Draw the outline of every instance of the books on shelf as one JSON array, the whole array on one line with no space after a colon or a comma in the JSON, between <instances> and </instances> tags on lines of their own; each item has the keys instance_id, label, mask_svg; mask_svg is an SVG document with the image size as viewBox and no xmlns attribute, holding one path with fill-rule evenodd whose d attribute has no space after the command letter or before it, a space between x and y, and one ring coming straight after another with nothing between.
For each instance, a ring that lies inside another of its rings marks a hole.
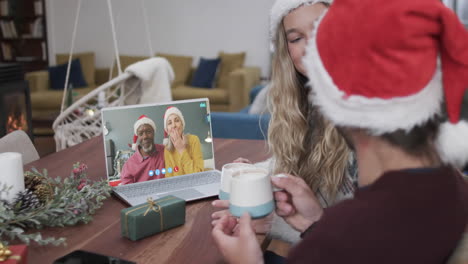
<instances>
[{"instance_id":1,"label":"books on shelf","mask_svg":"<svg viewBox=\"0 0 468 264\"><path fill-rule=\"evenodd\" d=\"M43 15L43 8L42 1L40 1L36 0L34 3L34 11L35 15L39 16Z\"/></svg>"},{"instance_id":2,"label":"books on shelf","mask_svg":"<svg viewBox=\"0 0 468 264\"><path fill-rule=\"evenodd\" d=\"M31 35L36 38L42 38L43 36L43 31L44 31L43 27L42 18L38 17L40 18L36 18L36 20L30 25L31 29Z\"/></svg>"},{"instance_id":3,"label":"books on shelf","mask_svg":"<svg viewBox=\"0 0 468 264\"><path fill-rule=\"evenodd\" d=\"M39 60L40 58L33 56L17 56L16 59L16 61L21 62L30 62Z\"/></svg>"},{"instance_id":4,"label":"books on shelf","mask_svg":"<svg viewBox=\"0 0 468 264\"><path fill-rule=\"evenodd\" d=\"M17 32L15 23L12 21L10 21L10 27L12 31L13 38L17 38L18 37L18 33Z\"/></svg>"},{"instance_id":5,"label":"books on shelf","mask_svg":"<svg viewBox=\"0 0 468 264\"><path fill-rule=\"evenodd\" d=\"M48 60L47 42L45 24L46 17L45 0L0 0L0 63L16 62L24 66L28 71L42 69L47 66Z\"/></svg>"},{"instance_id":6,"label":"books on shelf","mask_svg":"<svg viewBox=\"0 0 468 264\"><path fill-rule=\"evenodd\" d=\"M3 42L0 44L1 46L1 48L3 56L3 60L8 61L14 60L13 59L13 55L11 45Z\"/></svg>"},{"instance_id":7,"label":"books on shelf","mask_svg":"<svg viewBox=\"0 0 468 264\"><path fill-rule=\"evenodd\" d=\"M0 16L8 16L9 14L9 9L8 0L0 0Z\"/></svg>"},{"instance_id":8,"label":"books on shelf","mask_svg":"<svg viewBox=\"0 0 468 264\"><path fill-rule=\"evenodd\" d=\"M9 21L3 20L1 21L0 22L0 26L3 38L17 38L18 36L18 35L14 21Z\"/></svg>"},{"instance_id":9,"label":"books on shelf","mask_svg":"<svg viewBox=\"0 0 468 264\"><path fill-rule=\"evenodd\" d=\"M42 54L42 59L43 61L47 61L47 56L46 45L45 41L43 41L41 42Z\"/></svg>"}]
</instances>

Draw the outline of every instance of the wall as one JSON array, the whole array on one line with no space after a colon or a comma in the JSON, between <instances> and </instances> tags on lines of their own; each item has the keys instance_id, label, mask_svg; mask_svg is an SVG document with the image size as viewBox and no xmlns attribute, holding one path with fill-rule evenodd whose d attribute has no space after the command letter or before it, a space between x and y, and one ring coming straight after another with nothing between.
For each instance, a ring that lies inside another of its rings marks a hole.
<instances>
[{"instance_id":1,"label":"wall","mask_svg":"<svg viewBox=\"0 0 468 264\"><path fill-rule=\"evenodd\" d=\"M153 51L201 57L215 58L219 51L232 52L247 51L246 65L262 67L262 76L269 76L270 59L268 30L269 26L269 12L274 0L238 0L234 1L220 0L144 0L149 23ZM114 53L110 22L107 1L103 0L83 0L75 44L75 52L86 51L94 51L96 55L96 67L109 67L113 61ZM111 0L116 27L118 46L120 54L133 55L150 55L146 38L141 0ZM55 64L55 53L68 53L70 49L75 16L78 0L47 0L48 29L50 62ZM198 62L197 58L194 63Z\"/></svg>"},{"instance_id":2,"label":"wall","mask_svg":"<svg viewBox=\"0 0 468 264\"><path fill-rule=\"evenodd\" d=\"M447 6L454 10L454 12L458 15L460 19L467 29L468 29L468 1L464 0L442 0Z\"/></svg>"}]
</instances>

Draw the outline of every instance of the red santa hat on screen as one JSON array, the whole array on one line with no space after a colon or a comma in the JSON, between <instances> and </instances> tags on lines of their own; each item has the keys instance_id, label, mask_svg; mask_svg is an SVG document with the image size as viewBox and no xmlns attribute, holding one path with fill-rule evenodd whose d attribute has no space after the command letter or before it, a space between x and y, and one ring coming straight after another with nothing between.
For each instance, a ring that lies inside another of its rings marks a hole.
<instances>
[{"instance_id":1,"label":"red santa hat on screen","mask_svg":"<svg viewBox=\"0 0 468 264\"><path fill-rule=\"evenodd\" d=\"M275 37L278 26L282 23L282 19L293 10L303 5L312 5L318 3L324 3L331 4L332 0L277 0L273 5L270 14L270 47L272 52L274 51L275 47L274 48Z\"/></svg>"},{"instance_id":2,"label":"red santa hat on screen","mask_svg":"<svg viewBox=\"0 0 468 264\"><path fill-rule=\"evenodd\" d=\"M181 111L176 107L172 106L169 106L166 110L165 114L164 115L164 137L163 144L165 144L166 145L169 141L167 131L167 121L170 115L174 114L178 116L182 123L184 129L185 127L185 121Z\"/></svg>"},{"instance_id":3,"label":"red santa hat on screen","mask_svg":"<svg viewBox=\"0 0 468 264\"><path fill-rule=\"evenodd\" d=\"M464 97L468 105L468 33L455 14L439 1L433 0L335 0L333 4L317 22L307 47L304 62L313 92L309 99L321 108L323 114L336 125L369 129L376 135L392 132L401 129L408 131L417 125L424 123L435 116L447 116L448 120L441 125L436 141L437 150L445 163L461 166L468 161L468 116L461 112Z\"/></svg>"},{"instance_id":4,"label":"red santa hat on screen","mask_svg":"<svg viewBox=\"0 0 468 264\"><path fill-rule=\"evenodd\" d=\"M145 115L141 115L138 119L134 124L134 131L133 140L132 149L136 151L138 148L137 139L138 141L137 131L140 126L145 124L150 125L153 129L155 133L156 131L156 126L153 120L152 120Z\"/></svg>"}]
</instances>

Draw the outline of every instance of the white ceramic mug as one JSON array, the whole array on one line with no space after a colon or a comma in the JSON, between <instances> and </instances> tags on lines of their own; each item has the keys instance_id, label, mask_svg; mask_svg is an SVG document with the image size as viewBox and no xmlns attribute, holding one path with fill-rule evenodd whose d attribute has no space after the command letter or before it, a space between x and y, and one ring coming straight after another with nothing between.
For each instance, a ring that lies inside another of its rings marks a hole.
<instances>
[{"instance_id":1,"label":"white ceramic mug","mask_svg":"<svg viewBox=\"0 0 468 264\"><path fill-rule=\"evenodd\" d=\"M247 163L228 163L224 165L223 165L222 169L221 178L221 187L219 193L219 199L224 200L229 200L230 196L230 190L231 178L233 174L234 173L244 168L255 168L255 166L251 164Z\"/></svg>"},{"instance_id":2,"label":"white ceramic mug","mask_svg":"<svg viewBox=\"0 0 468 264\"><path fill-rule=\"evenodd\" d=\"M252 168L244 168L233 173L231 178L230 199L229 198L230 203L229 208L231 214L239 218L244 212L248 212L252 218L261 218L266 216L274 210L275 206L273 195L273 190L268 170L254 167Z\"/></svg>"}]
</instances>

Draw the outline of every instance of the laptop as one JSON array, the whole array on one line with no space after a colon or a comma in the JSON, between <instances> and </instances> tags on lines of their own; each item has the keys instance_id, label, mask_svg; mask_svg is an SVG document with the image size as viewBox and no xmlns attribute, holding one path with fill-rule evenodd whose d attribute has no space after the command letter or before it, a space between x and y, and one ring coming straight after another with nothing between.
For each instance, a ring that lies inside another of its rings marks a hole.
<instances>
[{"instance_id":1,"label":"laptop","mask_svg":"<svg viewBox=\"0 0 468 264\"><path fill-rule=\"evenodd\" d=\"M145 203L149 197L157 199L167 195L173 195L186 201L190 201L218 195L220 186L221 172L215 168L209 101L206 97L200 99L184 100L161 103L113 107L102 109L102 119L107 178L109 183L113 188L113 193L131 206Z\"/></svg>"}]
</instances>

